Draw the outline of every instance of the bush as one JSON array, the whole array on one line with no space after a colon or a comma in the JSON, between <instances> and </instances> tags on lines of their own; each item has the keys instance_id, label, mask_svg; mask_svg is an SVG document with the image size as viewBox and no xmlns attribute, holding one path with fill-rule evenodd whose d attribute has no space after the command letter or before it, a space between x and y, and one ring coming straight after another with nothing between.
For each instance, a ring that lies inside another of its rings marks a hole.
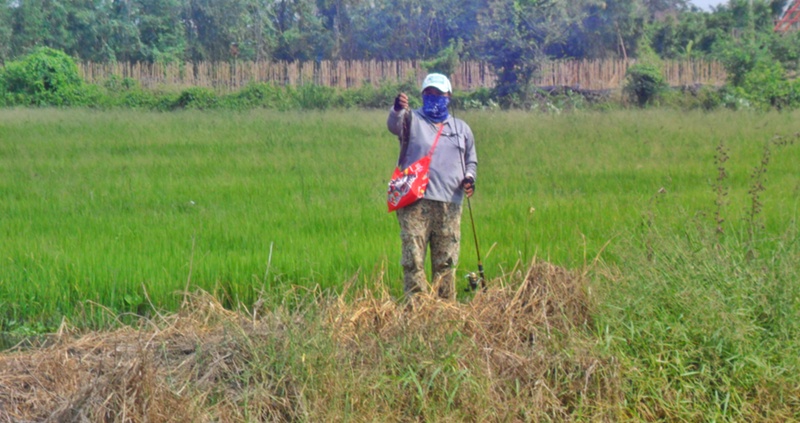
<instances>
[{"instance_id":1,"label":"bush","mask_svg":"<svg viewBox=\"0 0 800 423\"><path fill-rule=\"evenodd\" d=\"M218 106L219 101L216 94L211 89L200 87L191 87L181 92L181 93L173 105L172 109L195 109L202 110L214 108Z\"/></svg>"},{"instance_id":2,"label":"bush","mask_svg":"<svg viewBox=\"0 0 800 423\"><path fill-rule=\"evenodd\" d=\"M240 90L225 97L224 102L226 107L239 110L243 110L262 107L265 108L274 108L285 102L286 98L286 94L283 88L271 84L263 83L251 83Z\"/></svg>"},{"instance_id":3,"label":"bush","mask_svg":"<svg viewBox=\"0 0 800 423\"><path fill-rule=\"evenodd\" d=\"M754 69L758 63L770 60L767 53L754 46L726 46L721 47L722 51L720 54L722 62L728 75L727 82L734 86L741 86L744 82L745 76Z\"/></svg>"},{"instance_id":4,"label":"bush","mask_svg":"<svg viewBox=\"0 0 800 423\"><path fill-rule=\"evenodd\" d=\"M343 91L340 97L341 102L340 106L347 108L362 107L367 104L370 104L376 96L376 90L370 85L366 84L357 88L347 89Z\"/></svg>"},{"instance_id":5,"label":"bush","mask_svg":"<svg viewBox=\"0 0 800 423\"><path fill-rule=\"evenodd\" d=\"M409 103L410 107L415 108L421 106L421 100L414 94L419 92L419 88L414 78L401 82L387 82L375 87L368 83L363 84L361 87L347 89L342 91L335 106L349 108L387 109L393 104L395 97L401 92L406 92L409 96Z\"/></svg>"},{"instance_id":6,"label":"bush","mask_svg":"<svg viewBox=\"0 0 800 423\"><path fill-rule=\"evenodd\" d=\"M112 75L104 82L103 87L107 90L111 92L122 92L129 91L133 89L140 88L140 85L138 81L129 77L125 77L123 78L116 75Z\"/></svg>"},{"instance_id":7,"label":"bush","mask_svg":"<svg viewBox=\"0 0 800 423\"><path fill-rule=\"evenodd\" d=\"M642 63L637 63L629 68L625 75L625 86L621 89L629 98L641 107L651 104L658 99L667 87L666 83L660 69L653 65Z\"/></svg>"},{"instance_id":8,"label":"bush","mask_svg":"<svg viewBox=\"0 0 800 423\"><path fill-rule=\"evenodd\" d=\"M704 110L708 111L720 108L723 104L723 90L713 86L689 85L674 89L667 89L662 96L662 104L667 106L684 110Z\"/></svg>"},{"instance_id":9,"label":"bush","mask_svg":"<svg viewBox=\"0 0 800 423\"><path fill-rule=\"evenodd\" d=\"M636 64L627 69L626 78L623 91L630 100L635 102L641 107L651 104L660 97L667 87L660 70L656 66L648 64Z\"/></svg>"},{"instance_id":10,"label":"bush","mask_svg":"<svg viewBox=\"0 0 800 423\"><path fill-rule=\"evenodd\" d=\"M13 105L63 106L85 104L85 98L82 91L83 82L78 72L78 68L73 59L61 51L45 47L41 47L20 60L9 63L4 70L0 70L0 90L4 95L6 104Z\"/></svg>"},{"instance_id":11,"label":"bush","mask_svg":"<svg viewBox=\"0 0 800 423\"><path fill-rule=\"evenodd\" d=\"M324 110L329 108L334 103L336 94L335 89L331 87L313 84L304 84L297 88L295 92L298 104L303 109L317 109Z\"/></svg>"},{"instance_id":12,"label":"bush","mask_svg":"<svg viewBox=\"0 0 800 423\"><path fill-rule=\"evenodd\" d=\"M491 89L487 88L478 88L469 93L464 93L464 95L456 97L454 100L457 107L464 109L489 109L493 110L499 107Z\"/></svg>"},{"instance_id":13,"label":"bush","mask_svg":"<svg viewBox=\"0 0 800 423\"><path fill-rule=\"evenodd\" d=\"M125 107L126 108L148 110L167 111L173 109L178 102L178 94L167 94L150 91L137 88L120 93L117 97L110 97L110 101L109 106Z\"/></svg>"},{"instance_id":14,"label":"bush","mask_svg":"<svg viewBox=\"0 0 800 423\"><path fill-rule=\"evenodd\" d=\"M740 84L734 87L734 91L738 96L747 100L752 104L760 108L775 108L780 109L797 107L800 103L800 86L797 82L791 83L786 78L785 71L778 61L759 61L751 70L743 75Z\"/></svg>"}]
</instances>

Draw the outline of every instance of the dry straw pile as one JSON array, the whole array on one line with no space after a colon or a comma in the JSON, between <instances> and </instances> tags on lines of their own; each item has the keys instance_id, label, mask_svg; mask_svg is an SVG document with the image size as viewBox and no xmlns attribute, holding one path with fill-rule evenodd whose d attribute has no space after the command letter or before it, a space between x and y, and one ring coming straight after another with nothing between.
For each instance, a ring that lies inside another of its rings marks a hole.
<instances>
[{"instance_id":1,"label":"dry straw pile","mask_svg":"<svg viewBox=\"0 0 800 423\"><path fill-rule=\"evenodd\" d=\"M583 276L539 261L531 265L527 273L494 281L469 302L444 302L423 293L410 301L396 300L383 289L369 289L337 295L293 290L272 306L232 312L205 293L197 293L178 314L152 316L139 327L79 335L62 332L49 346L11 350L0 355L0 421L100 422L244 421L502 421L568 420L583 417L599 420L616 420L621 393L616 383L619 366L595 353L591 334L590 307Z\"/></svg>"}]
</instances>

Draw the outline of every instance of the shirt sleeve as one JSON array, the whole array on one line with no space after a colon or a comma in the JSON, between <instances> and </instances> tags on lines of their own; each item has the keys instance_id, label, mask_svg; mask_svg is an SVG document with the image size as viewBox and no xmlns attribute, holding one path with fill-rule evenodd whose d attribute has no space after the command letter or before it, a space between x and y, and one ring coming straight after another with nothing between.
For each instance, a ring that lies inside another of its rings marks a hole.
<instances>
[{"instance_id":1,"label":"shirt sleeve","mask_svg":"<svg viewBox=\"0 0 800 423\"><path fill-rule=\"evenodd\" d=\"M477 180L477 155L474 137L472 132L469 126L465 125L465 150L464 154L465 166L465 175L470 175Z\"/></svg>"},{"instance_id":2,"label":"shirt sleeve","mask_svg":"<svg viewBox=\"0 0 800 423\"><path fill-rule=\"evenodd\" d=\"M404 109L399 111L395 111L392 105L387 120L387 126L389 131L393 134L399 136L402 130L402 124L404 116L409 110Z\"/></svg>"}]
</instances>

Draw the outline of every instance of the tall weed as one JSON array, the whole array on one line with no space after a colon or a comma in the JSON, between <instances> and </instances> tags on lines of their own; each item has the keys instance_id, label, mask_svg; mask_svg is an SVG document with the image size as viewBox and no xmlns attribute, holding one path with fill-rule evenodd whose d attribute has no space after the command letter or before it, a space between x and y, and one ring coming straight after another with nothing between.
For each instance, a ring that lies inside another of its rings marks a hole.
<instances>
[{"instance_id":1,"label":"tall weed","mask_svg":"<svg viewBox=\"0 0 800 423\"><path fill-rule=\"evenodd\" d=\"M777 236L767 234L760 223L763 203L760 197L767 188L764 178L769 162L770 140L761 161L751 175L752 185L748 193L750 205L743 217L743 232L726 233L728 149L721 143L716 150L717 179L712 186L716 199L712 222L706 221L703 213L684 217L684 228L677 231L666 227L656 218L626 241L617 265L599 267L596 281L599 294L598 336L604 339L608 350L622 359L630 382L624 395L638 418L676 420L773 421L797 418L798 402L785 401L800 394L795 376L800 370L800 284L800 269L796 262L799 252L797 219L785 223L784 231Z\"/></svg>"}]
</instances>

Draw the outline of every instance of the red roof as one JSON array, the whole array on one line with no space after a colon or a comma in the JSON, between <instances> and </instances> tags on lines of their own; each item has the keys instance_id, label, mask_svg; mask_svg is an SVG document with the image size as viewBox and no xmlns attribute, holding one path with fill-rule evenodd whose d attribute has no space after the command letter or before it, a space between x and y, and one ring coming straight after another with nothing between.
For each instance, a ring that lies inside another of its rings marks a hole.
<instances>
[{"instance_id":1,"label":"red roof","mask_svg":"<svg viewBox=\"0 0 800 423\"><path fill-rule=\"evenodd\" d=\"M776 24L774 30L777 32L785 32L791 30L798 30L800 27L800 0L793 0L786 11Z\"/></svg>"}]
</instances>

